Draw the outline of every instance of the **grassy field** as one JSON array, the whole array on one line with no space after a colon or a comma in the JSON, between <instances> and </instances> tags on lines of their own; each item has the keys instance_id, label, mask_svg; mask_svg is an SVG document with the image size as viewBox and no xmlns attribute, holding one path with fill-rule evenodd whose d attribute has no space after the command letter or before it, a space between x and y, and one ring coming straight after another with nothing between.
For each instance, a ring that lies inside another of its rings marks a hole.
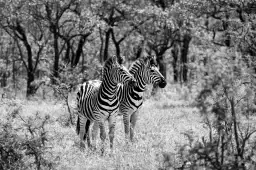
<instances>
[{"instance_id":1,"label":"grassy field","mask_svg":"<svg viewBox=\"0 0 256 170\"><path fill-rule=\"evenodd\" d=\"M45 115L50 115L50 122L46 126L47 136L48 140L47 145L47 149L44 156L48 159L54 162L54 169L68 170L69 169L159 169L165 166L163 163L166 158L164 155L168 154L169 163L174 164L178 164L179 162L176 156L179 146L186 144L188 140L185 133L190 132L196 139L206 134L206 130L203 128L202 119L196 108L192 107L190 102L184 99L184 95L180 93L179 88L169 86L155 96L146 100L139 113L139 119L136 128L136 138L134 143L125 144L124 137L124 131L122 117L118 117L115 134L114 149L112 155L109 146L108 142L105 156L100 156L99 149L99 138L97 142L98 148L95 153L86 148L83 152L79 148L79 138L75 132L75 126L65 126L65 122L68 116L67 109L64 104L58 102L36 101L17 101L19 106L20 114L23 118L33 115L37 113L42 116ZM3 104L0 109L2 113L11 113L11 107L7 107ZM20 122L16 122L18 127ZM73 101L71 96L71 105ZM1 114L2 118L5 114Z\"/></svg>"}]
</instances>

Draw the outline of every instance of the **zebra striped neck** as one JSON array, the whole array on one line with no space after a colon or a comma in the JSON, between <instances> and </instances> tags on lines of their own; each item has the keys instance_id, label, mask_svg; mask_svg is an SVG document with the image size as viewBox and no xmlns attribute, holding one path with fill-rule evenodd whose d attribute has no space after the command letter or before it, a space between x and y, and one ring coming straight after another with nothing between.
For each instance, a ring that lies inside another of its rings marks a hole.
<instances>
[{"instance_id":1,"label":"zebra striped neck","mask_svg":"<svg viewBox=\"0 0 256 170\"><path fill-rule=\"evenodd\" d=\"M135 82L134 86L132 86L134 90L138 91L139 92L144 92L146 88L146 84L144 79L141 77L139 73L136 73L133 75L136 80L136 84Z\"/></svg>"},{"instance_id":2,"label":"zebra striped neck","mask_svg":"<svg viewBox=\"0 0 256 170\"><path fill-rule=\"evenodd\" d=\"M136 73L135 71L134 75L132 72L130 72L134 77L136 80L135 84L132 86L128 86L130 87L137 91L138 92L144 92L146 88L146 84L144 79L141 77L139 72Z\"/></svg>"},{"instance_id":3,"label":"zebra striped neck","mask_svg":"<svg viewBox=\"0 0 256 170\"><path fill-rule=\"evenodd\" d=\"M117 83L113 82L113 77L111 76L107 76L105 77L104 75L101 86L99 90L99 93L102 97L102 95L105 96L107 95L108 97L113 98L116 96L118 85Z\"/></svg>"},{"instance_id":4,"label":"zebra striped neck","mask_svg":"<svg viewBox=\"0 0 256 170\"><path fill-rule=\"evenodd\" d=\"M136 82L133 87L132 85L133 90L136 90L138 92L144 92L146 88L146 84L144 79L142 78L144 77L140 75L145 73L143 73L144 63L144 62L142 58L141 58L137 60L130 66L129 72L133 75L136 80Z\"/></svg>"}]
</instances>

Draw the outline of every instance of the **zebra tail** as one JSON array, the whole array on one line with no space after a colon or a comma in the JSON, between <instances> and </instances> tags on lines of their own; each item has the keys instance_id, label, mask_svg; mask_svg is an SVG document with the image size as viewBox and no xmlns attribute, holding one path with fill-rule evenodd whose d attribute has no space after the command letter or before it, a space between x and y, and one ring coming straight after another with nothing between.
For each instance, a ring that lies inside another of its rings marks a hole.
<instances>
[{"instance_id":1,"label":"zebra tail","mask_svg":"<svg viewBox=\"0 0 256 170\"><path fill-rule=\"evenodd\" d=\"M78 136L80 132L80 120L79 116L78 116L76 128L76 132Z\"/></svg>"}]
</instances>

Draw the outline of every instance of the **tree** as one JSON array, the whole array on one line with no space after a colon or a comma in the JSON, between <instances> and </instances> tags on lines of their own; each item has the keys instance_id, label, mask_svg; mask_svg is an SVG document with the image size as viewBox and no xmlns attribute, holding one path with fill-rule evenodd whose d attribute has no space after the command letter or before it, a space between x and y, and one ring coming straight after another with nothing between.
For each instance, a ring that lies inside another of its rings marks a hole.
<instances>
[{"instance_id":1,"label":"tree","mask_svg":"<svg viewBox=\"0 0 256 170\"><path fill-rule=\"evenodd\" d=\"M11 3L7 2L2 6L1 21L1 26L14 40L17 46L19 51L20 57L27 72L27 97L35 93L39 86L32 83L35 79L35 73L42 53L48 40L45 34L44 30L40 22L38 22L35 18L31 17L30 9L32 8L32 5L22 2L24 1L20 1L16 3ZM25 55L24 53L25 50Z\"/></svg>"},{"instance_id":2,"label":"tree","mask_svg":"<svg viewBox=\"0 0 256 170\"><path fill-rule=\"evenodd\" d=\"M59 2L55 1L53 2L47 1L44 3L46 15L38 14L39 18L47 21L49 30L52 32L54 39L55 63L54 66L54 77L57 78L60 57L66 45L65 55L64 53L64 59L67 63L71 63L71 67L76 67L79 61L83 51L83 47L87 39L92 33L93 29L97 22L97 18L93 17L89 9L84 5L88 5L75 0L68 1ZM63 45L59 47L61 43L60 38L63 42L64 40ZM77 47L75 51L75 46Z\"/></svg>"},{"instance_id":3,"label":"tree","mask_svg":"<svg viewBox=\"0 0 256 170\"><path fill-rule=\"evenodd\" d=\"M11 76L11 72L10 67L12 61L10 57L12 55L12 51L14 47L13 42L8 40L10 39L9 38L4 31L5 30L0 30L1 31L0 34L2 38L1 39L0 45L1 43L0 50L0 57L1 55L0 62L1 66L0 73L0 83L2 88L4 88L8 86L7 79Z\"/></svg>"},{"instance_id":4,"label":"tree","mask_svg":"<svg viewBox=\"0 0 256 170\"><path fill-rule=\"evenodd\" d=\"M37 13L37 17L43 20L46 20L48 25L47 25L50 31L53 35L54 58L53 72L52 77L53 82L56 83L56 80L59 76L59 63L61 51L60 50L59 44L60 32L60 28L64 26L66 21L67 22L69 21L65 20L63 21L61 20L65 13L66 12L70 10L76 11L78 7L78 4L76 0L71 0L67 2L65 1L47 1L47 0L42 2L43 7L45 8L44 15L40 14L42 13Z\"/></svg>"}]
</instances>

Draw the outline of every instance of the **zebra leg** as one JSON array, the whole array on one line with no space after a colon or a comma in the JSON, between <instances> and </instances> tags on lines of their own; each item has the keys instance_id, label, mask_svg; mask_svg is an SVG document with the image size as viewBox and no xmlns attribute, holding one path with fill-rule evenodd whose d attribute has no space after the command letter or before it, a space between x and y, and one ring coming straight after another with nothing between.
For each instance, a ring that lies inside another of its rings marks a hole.
<instances>
[{"instance_id":1,"label":"zebra leg","mask_svg":"<svg viewBox=\"0 0 256 170\"><path fill-rule=\"evenodd\" d=\"M131 123L130 130L130 140L133 141L134 139L134 130L137 120L138 111L136 111L131 115L130 122Z\"/></svg>"},{"instance_id":2,"label":"zebra leg","mask_svg":"<svg viewBox=\"0 0 256 170\"><path fill-rule=\"evenodd\" d=\"M92 129L92 146L96 148L96 138L98 134L99 126L100 125L96 122L94 122Z\"/></svg>"},{"instance_id":3,"label":"zebra leg","mask_svg":"<svg viewBox=\"0 0 256 170\"><path fill-rule=\"evenodd\" d=\"M129 113L125 112L124 111L123 116L124 127L125 133L125 137L127 143L129 141L130 133L130 117Z\"/></svg>"},{"instance_id":4,"label":"zebra leg","mask_svg":"<svg viewBox=\"0 0 256 170\"><path fill-rule=\"evenodd\" d=\"M89 120L87 120L85 128L85 135L84 139L87 138L87 143L89 149L91 147L90 134L90 127L91 121Z\"/></svg>"},{"instance_id":5,"label":"zebra leg","mask_svg":"<svg viewBox=\"0 0 256 170\"><path fill-rule=\"evenodd\" d=\"M85 148L84 140L85 134L85 132L86 128L85 130L87 119L84 117L82 117L78 116L77 123L76 131L77 133L80 137L80 148L83 149Z\"/></svg>"},{"instance_id":6,"label":"zebra leg","mask_svg":"<svg viewBox=\"0 0 256 170\"><path fill-rule=\"evenodd\" d=\"M102 141L101 154L103 155L105 151L105 145L106 133L104 123L104 121L100 122L99 123L100 133L101 143Z\"/></svg>"},{"instance_id":7,"label":"zebra leg","mask_svg":"<svg viewBox=\"0 0 256 170\"><path fill-rule=\"evenodd\" d=\"M113 149L113 143L114 137L115 127L116 121L115 117L117 116L110 116L108 120L109 126L109 134L110 144L110 148Z\"/></svg>"}]
</instances>

